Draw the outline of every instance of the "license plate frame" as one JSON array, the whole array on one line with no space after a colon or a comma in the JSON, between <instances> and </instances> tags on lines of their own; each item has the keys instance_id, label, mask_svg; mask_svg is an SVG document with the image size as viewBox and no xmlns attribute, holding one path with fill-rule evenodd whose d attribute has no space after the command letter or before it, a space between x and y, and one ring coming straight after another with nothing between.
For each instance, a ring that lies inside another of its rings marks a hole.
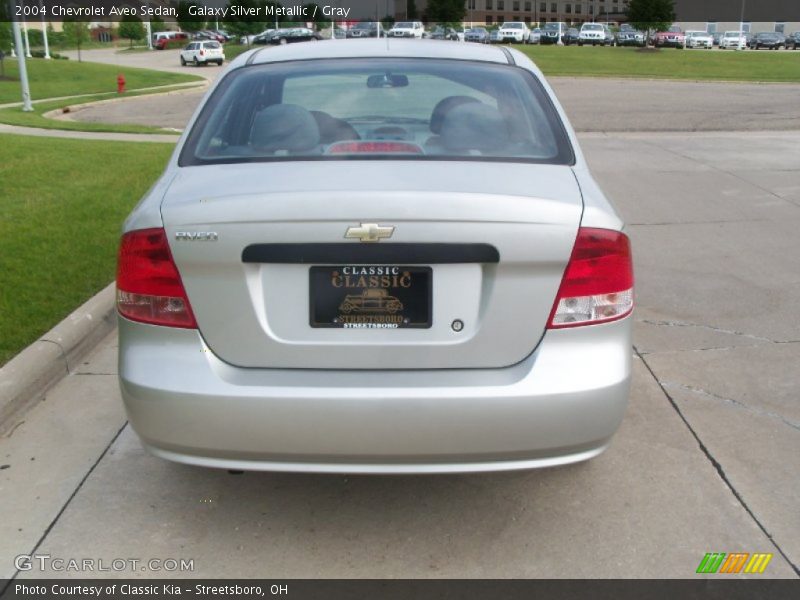
<instances>
[{"instance_id":1,"label":"license plate frame","mask_svg":"<svg viewBox=\"0 0 800 600\"><path fill-rule=\"evenodd\" d=\"M432 327L433 269L429 266L413 265L331 265L309 267L309 326L314 328L361 329L428 329Z\"/></svg>"}]
</instances>

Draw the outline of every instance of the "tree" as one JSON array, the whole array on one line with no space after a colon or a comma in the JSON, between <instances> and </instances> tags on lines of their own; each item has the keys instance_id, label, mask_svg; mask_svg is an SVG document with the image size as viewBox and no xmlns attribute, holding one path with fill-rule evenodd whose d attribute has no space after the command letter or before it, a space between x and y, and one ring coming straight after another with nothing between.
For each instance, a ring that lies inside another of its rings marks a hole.
<instances>
[{"instance_id":1,"label":"tree","mask_svg":"<svg viewBox=\"0 0 800 600\"><path fill-rule=\"evenodd\" d=\"M674 6L674 0L630 0L627 11L627 16L630 24L634 27L650 36L651 32L658 31L665 31L673 24L676 17Z\"/></svg>"},{"instance_id":2,"label":"tree","mask_svg":"<svg viewBox=\"0 0 800 600\"><path fill-rule=\"evenodd\" d=\"M413 20L417 19L418 14L415 2L415 0L407 0L407 10L406 19Z\"/></svg>"},{"instance_id":3,"label":"tree","mask_svg":"<svg viewBox=\"0 0 800 600\"><path fill-rule=\"evenodd\" d=\"M76 47L78 52L78 61L81 62L81 48L83 44L87 42L90 38L88 23L74 20L67 20L65 19L63 23L63 30L67 43Z\"/></svg>"},{"instance_id":4,"label":"tree","mask_svg":"<svg viewBox=\"0 0 800 600\"><path fill-rule=\"evenodd\" d=\"M204 28L205 24L205 19L199 16L193 16L190 12L191 7L199 8L199 5L195 1L181 0L178 4L176 21L182 31L191 32L195 32Z\"/></svg>"},{"instance_id":5,"label":"tree","mask_svg":"<svg viewBox=\"0 0 800 600\"><path fill-rule=\"evenodd\" d=\"M8 17L8 9L6 3L0 0L0 77L5 77L4 62L5 54L10 51L14 43L10 19Z\"/></svg>"},{"instance_id":6,"label":"tree","mask_svg":"<svg viewBox=\"0 0 800 600\"><path fill-rule=\"evenodd\" d=\"M427 7L427 19L432 22L460 24L464 19L466 12L466 3L461 0L430 0Z\"/></svg>"},{"instance_id":7,"label":"tree","mask_svg":"<svg viewBox=\"0 0 800 600\"><path fill-rule=\"evenodd\" d=\"M134 40L139 40L143 38L145 34L144 26L139 18L134 15L126 15L121 18L118 30L119 36L130 40L130 47L132 47Z\"/></svg>"},{"instance_id":8,"label":"tree","mask_svg":"<svg viewBox=\"0 0 800 600\"><path fill-rule=\"evenodd\" d=\"M238 10L239 14L246 13L249 15L238 17L244 20L230 21L226 21L225 26L227 31L237 36L249 36L260 33L267 28L264 13L264 3L257 0L229 0L228 5L229 9L236 7L249 9L246 11ZM260 16L253 16L249 14L249 11L256 8L261 8ZM232 13L233 9L228 12Z\"/></svg>"}]
</instances>

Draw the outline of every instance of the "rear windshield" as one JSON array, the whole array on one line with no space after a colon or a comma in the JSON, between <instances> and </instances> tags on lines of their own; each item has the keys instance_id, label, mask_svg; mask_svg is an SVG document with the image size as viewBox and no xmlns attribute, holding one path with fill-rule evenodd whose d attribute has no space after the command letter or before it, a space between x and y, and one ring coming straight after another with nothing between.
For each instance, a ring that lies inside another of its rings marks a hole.
<instances>
[{"instance_id":1,"label":"rear windshield","mask_svg":"<svg viewBox=\"0 0 800 600\"><path fill-rule=\"evenodd\" d=\"M212 49L216 49L220 48L220 46L219 42L213 41L209 42L204 42L204 47L207 48Z\"/></svg>"},{"instance_id":2,"label":"rear windshield","mask_svg":"<svg viewBox=\"0 0 800 600\"><path fill-rule=\"evenodd\" d=\"M212 94L191 131L179 159L180 166L220 163L281 160L362 159L506 160L570 165L575 160L564 127L540 82L531 72L515 66L457 60L373 58L299 61L248 66L230 72Z\"/></svg>"}]
</instances>

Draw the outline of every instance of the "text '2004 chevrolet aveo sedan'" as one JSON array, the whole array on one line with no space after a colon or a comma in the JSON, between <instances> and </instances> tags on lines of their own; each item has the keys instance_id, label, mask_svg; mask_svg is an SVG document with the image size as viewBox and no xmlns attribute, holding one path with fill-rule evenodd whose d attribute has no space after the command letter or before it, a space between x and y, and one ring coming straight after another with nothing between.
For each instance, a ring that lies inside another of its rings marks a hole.
<instances>
[{"instance_id":1,"label":"text '2004 chevrolet aveo sedan'","mask_svg":"<svg viewBox=\"0 0 800 600\"><path fill-rule=\"evenodd\" d=\"M620 220L591 177L566 118L538 69L521 53L503 48L392 40L338 41L252 52L238 58L203 100L162 176L126 221L119 254L118 286L120 386L130 421L146 447L160 457L191 464L232 469L367 473L421 473L500 470L558 465L592 458L607 448L627 405L631 366L632 273L630 247Z\"/></svg>"}]
</instances>

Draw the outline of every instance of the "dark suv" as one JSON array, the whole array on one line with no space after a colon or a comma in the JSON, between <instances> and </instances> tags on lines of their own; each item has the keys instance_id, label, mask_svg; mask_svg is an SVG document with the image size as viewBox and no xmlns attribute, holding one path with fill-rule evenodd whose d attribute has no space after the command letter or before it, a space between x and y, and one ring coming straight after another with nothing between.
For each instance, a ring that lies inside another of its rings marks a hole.
<instances>
[{"instance_id":1,"label":"dark suv","mask_svg":"<svg viewBox=\"0 0 800 600\"><path fill-rule=\"evenodd\" d=\"M380 37L386 37L381 23L377 22L359 22L346 31L346 38L371 38L378 37L378 33L380 30Z\"/></svg>"}]
</instances>

